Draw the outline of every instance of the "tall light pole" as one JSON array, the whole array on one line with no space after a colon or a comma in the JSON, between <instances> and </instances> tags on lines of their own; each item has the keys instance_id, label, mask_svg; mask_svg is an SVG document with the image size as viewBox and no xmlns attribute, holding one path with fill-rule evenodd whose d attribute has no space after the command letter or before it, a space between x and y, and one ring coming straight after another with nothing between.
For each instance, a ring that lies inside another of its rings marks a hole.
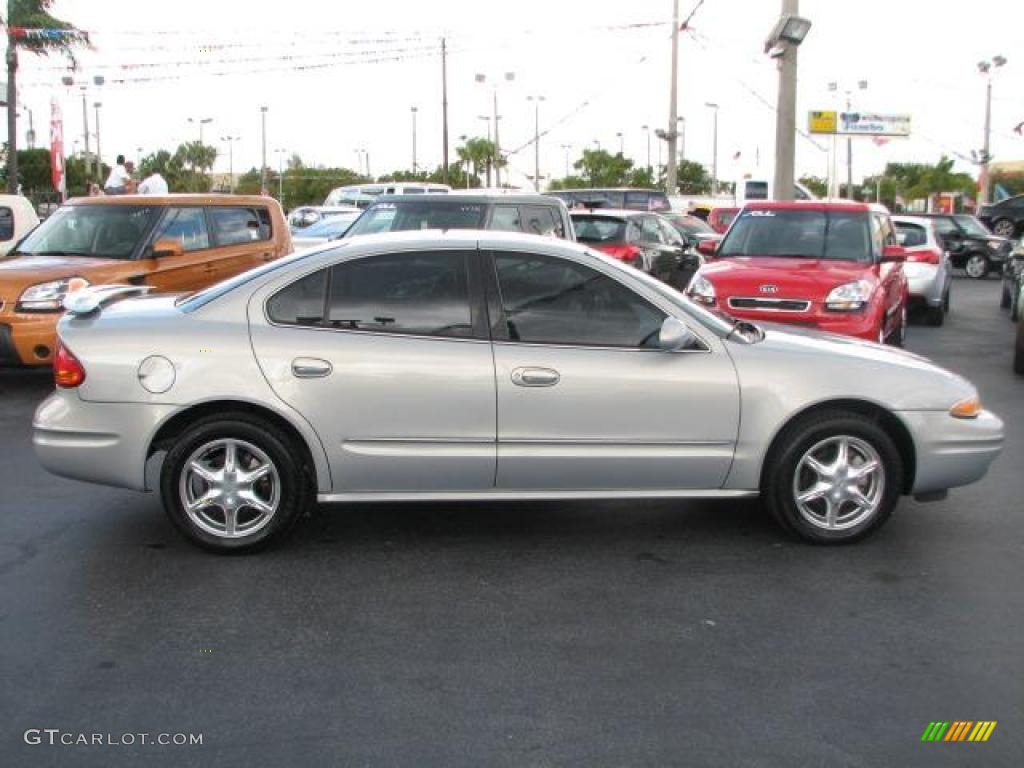
<instances>
[{"instance_id":1,"label":"tall light pole","mask_svg":"<svg viewBox=\"0 0 1024 768\"><path fill-rule=\"evenodd\" d=\"M221 141L228 144L229 154L229 193L234 194L235 188L235 183L233 171L233 143L240 137L234 136L221 136Z\"/></svg>"},{"instance_id":2,"label":"tall light pole","mask_svg":"<svg viewBox=\"0 0 1024 768\"><path fill-rule=\"evenodd\" d=\"M650 130L649 124L640 126L646 135L646 166L650 171L651 167L651 153Z\"/></svg>"},{"instance_id":3,"label":"tall light pole","mask_svg":"<svg viewBox=\"0 0 1024 768\"><path fill-rule=\"evenodd\" d=\"M527 96L527 101L532 101L534 105L535 129L534 137L535 171L534 181L536 192L540 191L541 176L540 172L539 147L540 134L539 133L539 103L545 101L545 97L541 95L536 96Z\"/></svg>"},{"instance_id":4,"label":"tall light pole","mask_svg":"<svg viewBox=\"0 0 1024 768\"><path fill-rule=\"evenodd\" d=\"M992 83L993 69L998 69L1006 64L1007 59L999 54L990 59L978 63L978 71L986 77L986 96L983 146L979 160L980 165L978 186L979 190L978 201L980 206L989 202L989 174L991 157L990 152L991 117Z\"/></svg>"},{"instance_id":5,"label":"tall light pole","mask_svg":"<svg viewBox=\"0 0 1024 768\"><path fill-rule=\"evenodd\" d=\"M569 151L572 145L567 143L561 144L561 148L563 149L565 157L565 177L567 178L570 174L569 155Z\"/></svg>"},{"instance_id":6,"label":"tall light pole","mask_svg":"<svg viewBox=\"0 0 1024 768\"><path fill-rule=\"evenodd\" d=\"M492 172L493 158L488 157L486 168L486 184L489 189L492 185ZM492 141L491 126L491 115L479 115L478 119L486 122L487 126L487 139L489 143Z\"/></svg>"},{"instance_id":7,"label":"tall light pole","mask_svg":"<svg viewBox=\"0 0 1024 768\"><path fill-rule=\"evenodd\" d=\"M278 201L284 208L283 187L283 158L286 151L284 148L278 148L273 151L278 155Z\"/></svg>"},{"instance_id":8,"label":"tall light pole","mask_svg":"<svg viewBox=\"0 0 1024 768\"><path fill-rule=\"evenodd\" d=\"M501 160L499 129L499 124L500 116L498 108L498 85L499 81L495 79L493 85L492 93L493 99L494 139L493 139L495 147L494 172L495 186L501 187L501 176L500 172ZM515 79L515 72L505 72L503 76L504 81L511 82ZM487 82L487 78L485 74L477 73L475 77L476 82L483 84Z\"/></svg>"},{"instance_id":9,"label":"tall light pole","mask_svg":"<svg viewBox=\"0 0 1024 768\"><path fill-rule=\"evenodd\" d=\"M852 198L853 185L852 160L852 137L848 136L846 141L847 169L846 197ZM845 89L845 107L846 113L850 113L852 109L852 89ZM828 84L829 91L836 92L839 90L839 82L833 81ZM865 80L859 80L857 85L860 90L866 90L869 83Z\"/></svg>"},{"instance_id":10,"label":"tall light pole","mask_svg":"<svg viewBox=\"0 0 1024 768\"><path fill-rule=\"evenodd\" d=\"M718 117L719 107L718 103L708 102L704 105L713 110L713 137L712 160L712 170L711 191L712 195L716 194L718 177Z\"/></svg>"},{"instance_id":11,"label":"tall light pole","mask_svg":"<svg viewBox=\"0 0 1024 768\"><path fill-rule=\"evenodd\" d=\"M615 133L619 141L619 154L624 156L624 133L620 131Z\"/></svg>"},{"instance_id":12,"label":"tall light pole","mask_svg":"<svg viewBox=\"0 0 1024 768\"><path fill-rule=\"evenodd\" d=\"M99 179L102 175L101 146L100 121L100 108L103 104L99 101L94 102L96 134L96 175Z\"/></svg>"},{"instance_id":13,"label":"tall light pole","mask_svg":"<svg viewBox=\"0 0 1024 768\"><path fill-rule=\"evenodd\" d=\"M686 132L686 122L685 117L680 116L676 119L680 127L679 131L680 137L679 157L680 161L685 161L686 153L685 154Z\"/></svg>"},{"instance_id":14,"label":"tall light pole","mask_svg":"<svg viewBox=\"0 0 1024 768\"><path fill-rule=\"evenodd\" d=\"M775 169L773 184L773 199L787 201L794 199L795 181L796 93L797 85L797 55L798 47L809 31L812 22L799 16L799 0L782 0L782 11L779 19L765 43L765 52L778 60L779 81L776 112Z\"/></svg>"},{"instance_id":15,"label":"tall light pole","mask_svg":"<svg viewBox=\"0 0 1024 768\"><path fill-rule=\"evenodd\" d=\"M200 146L204 141L203 137L204 135L204 125L211 123L214 119L210 117L197 119L190 117L186 119L190 123L198 123L198 133Z\"/></svg>"},{"instance_id":16,"label":"tall light pole","mask_svg":"<svg viewBox=\"0 0 1024 768\"><path fill-rule=\"evenodd\" d=\"M412 120L412 169L414 175L417 171L417 115L418 109L415 105L410 108Z\"/></svg>"},{"instance_id":17,"label":"tall light pole","mask_svg":"<svg viewBox=\"0 0 1024 768\"><path fill-rule=\"evenodd\" d=\"M671 62L669 128L666 137L668 144L668 163L666 171L666 192L671 195L677 194L677 125L678 109L677 105L678 95L678 48L679 26L679 0L673 0L672 32L671 43Z\"/></svg>"},{"instance_id":18,"label":"tall light pole","mask_svg":"<svg viewBox=\"0 0 1024 768\"><path fill-rule=\"evenodd\" d=\"M87 103L88 89L88 81L77 83L81 90L82 96L83 132L84 147L83 162L87 178L89 174L89 132ZM65 75L61 79L63 85L70 88L76 85L74 77L69 75ZM95 75L92 79L93 85L97 87L102 86L105 82L104 76L100 75ZM103 181L101 178L96 181L102 185Z\"/></svg>"},{"instance_id":19,"label":"tall light pole","mask_svg":"<svg viewBox=\"0 0 1024 768\"><path fill-rule=\"evenodd\" d=\"M260 106L261 116L261 161L260 184L260 194L266 194L266 173L267 169L266 156L266 118L268 106Z\"/></svg>"}]
</instances>

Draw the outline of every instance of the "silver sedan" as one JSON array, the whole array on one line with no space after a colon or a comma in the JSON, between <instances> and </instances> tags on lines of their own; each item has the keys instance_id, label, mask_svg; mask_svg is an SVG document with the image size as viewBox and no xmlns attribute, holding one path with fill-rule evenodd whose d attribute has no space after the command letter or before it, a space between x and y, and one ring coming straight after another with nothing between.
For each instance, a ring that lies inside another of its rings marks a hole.
<instances>
[{"instance_id":1,"label":"silver sedan","mask_svg":"<svg viewBox=\"0 0 1024 768\"><path fill-rule=\"evenodd\" d=\"M931 500L983 476L1003 445L1003 422L982 407L970 382L910 353L850 339L731 320L702 309L666 285L582 246L548 238L492 232L451 231L358 237L282 259L190 296L122 297L138 287L88 288L69 297L55 363L57 389L34 414L34 445L43 466L60 475L144 491L158 489L170 519L193 542L218 551L252 549L283 537L313 498L321 502L435 500L759 497L785 529L817 543L850 542L878 529L903 494Z\"/></svg>"}]
</instances>

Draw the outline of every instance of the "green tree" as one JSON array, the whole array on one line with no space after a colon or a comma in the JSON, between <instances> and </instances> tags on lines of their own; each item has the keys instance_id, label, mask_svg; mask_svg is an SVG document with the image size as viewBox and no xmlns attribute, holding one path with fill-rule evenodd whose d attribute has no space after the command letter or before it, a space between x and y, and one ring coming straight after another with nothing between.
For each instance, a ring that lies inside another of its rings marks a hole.
<instances>
[{"instance_id":1,"label":"green tree","mask_svg":"<svg viewBox=\"0 0 1024 768\"><path fill-rule=\"evenodd\" d=\"M55 0L7 0L8 17L3 20L6 26L33 29L67 30L67 34L63 34L56 37L33 37L15 38L8 33L7 66L7 93L8 133L11 149L8 153L7 187L9 192L17 192L19 180L17 142L17 90L16 81L19 50L45 56L54 53L66 55L74 63L74 49L89 42L88 34L53 16L49 12Z\"/></svg>"},{"instance_id":2,"label":"green tree","mask_svg":"<svg viewBox=\"0 0 1024 768\"><path fill-rule=\"evenodd\" d=\"M472 167L472 176L479 178L486 174L488 186L491 182L491 174L494 167L503 167L505 163L504 159L498 157L496 144L487 138L475 137L469 139L462 145L456 148L456 153L460 161L467 163Z\"/></svg>"},{"instance_id":3,"label":"green tree","mask_svg":"<svg viewBox=\"0 0 1024 768\"><path fill-rule=\"evenodd\" d=\"M587 186L594 187L609 187L626 186L633 168L632 161L624 157L622 153L612 154L602 149L585 149L580 159L575 162L573 166L587 182Z\"/></svg>"},{"instance_id":4,"label":"green tree","mask_svg":"<svg viewBox=\"0 0 1024 768\"><path fill-rule=\"evenodd\" d=\"M828 185L827 180L816 176L807 175L800 178L799 181L802 184L815 195L819 197L824 198L828 196Z\"/></svg>"},{"instance_id":5,"label":"green tree","mask_svg":"<svg viewBox=\"0 0 1024 768\"><path fill-rule=\"evenodd\" d=\"M711 193L712 180L708 171L704 165L698 162L684 159L678 164L677 175L679 192L683 194L696 195L706 195Z\"/></svg>"},{"instance_id":6,"label":"green tree","mask_svg":"<svg viewBox=\"0 0 1024 768\"><path fill-rule=\"evenodd\" d=\"M1003 187L1009 195L1013 195L1024 194L1024 172L1019 172L996 170L990 174L990 180L993 187L997 184Z\"/></svg>"}]
</instances>

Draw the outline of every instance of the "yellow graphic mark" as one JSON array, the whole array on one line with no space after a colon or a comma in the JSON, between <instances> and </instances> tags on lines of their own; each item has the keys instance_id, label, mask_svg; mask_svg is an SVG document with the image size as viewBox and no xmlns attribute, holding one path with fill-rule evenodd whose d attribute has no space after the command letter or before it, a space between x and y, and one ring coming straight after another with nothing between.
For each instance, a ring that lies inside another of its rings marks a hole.
<instances>
[{"instance_id":1,"label":"yellow graphic mark","mask_svg":"<svg viewBox=\"0 0 1024 768\"><path fill-rule=\"evenodd\" d=\"M968 738L969 741L987 741L998 721L978 721Z\"/></svg>"}]
</instances>

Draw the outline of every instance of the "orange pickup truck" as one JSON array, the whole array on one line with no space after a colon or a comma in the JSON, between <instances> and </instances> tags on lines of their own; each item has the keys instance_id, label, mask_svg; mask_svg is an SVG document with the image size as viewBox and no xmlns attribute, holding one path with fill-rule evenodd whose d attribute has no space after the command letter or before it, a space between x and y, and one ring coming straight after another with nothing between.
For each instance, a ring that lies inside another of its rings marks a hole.
<instances>
[{"instance_id":1,"label":"orange pickup truck","mask_svg":"<svg viewBox=\"0 0 1024 768\"><path fill-rule=\"evenodd\" d=\"M32 366L52 364L56 324L62 312L65 295L91 284L124 284L147 285L160 292L192 292L293 252L290 232L278 202L269 197L171 194L162 196L128 195L71 199L28 235L6 257L0 258L0 366Z\"/></svg>"}]
</instances>

